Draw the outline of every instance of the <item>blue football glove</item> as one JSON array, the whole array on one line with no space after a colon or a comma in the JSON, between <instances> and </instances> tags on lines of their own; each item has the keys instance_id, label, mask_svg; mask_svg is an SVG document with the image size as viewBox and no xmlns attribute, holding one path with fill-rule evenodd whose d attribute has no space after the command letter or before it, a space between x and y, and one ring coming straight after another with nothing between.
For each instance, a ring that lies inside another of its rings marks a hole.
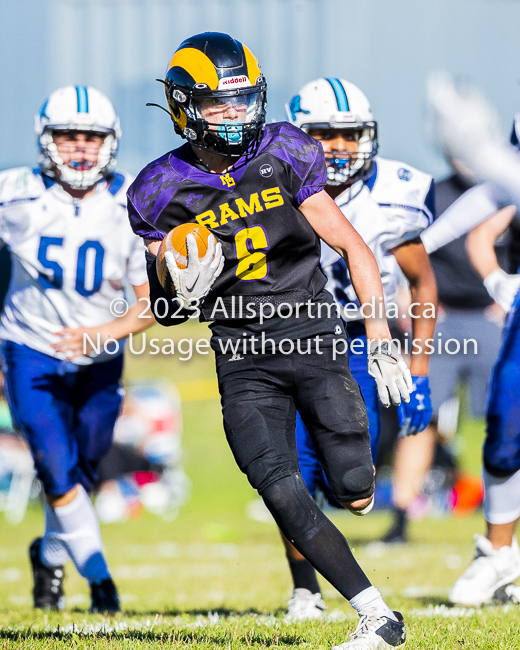
<instances>
[{"instance_id":1,"label":"blue football glove","mask_svg":"<svg viewBox=\"0 0 520 650\"><path fill-rule=\"evenodd\" d=\"M413 390L410 394L410 400L407 404L402 402L398 407L398 416L400 428L399 437L406 437L409 435L414 435L424 430L429 424L432 414L429 383L428 376L412 376L413 384Z\"/></svg>"}]
</instances>

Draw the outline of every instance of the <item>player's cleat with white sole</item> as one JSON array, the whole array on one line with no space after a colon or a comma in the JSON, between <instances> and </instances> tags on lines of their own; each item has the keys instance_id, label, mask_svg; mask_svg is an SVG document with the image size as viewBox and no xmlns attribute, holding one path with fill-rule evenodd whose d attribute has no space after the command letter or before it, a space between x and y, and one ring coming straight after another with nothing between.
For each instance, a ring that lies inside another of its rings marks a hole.
<instances>
[{"instance_id":1,"label":"player's cleat with white sole","mask_svg":"<svg viewBox=\"0 0 520 650\"><path fill-rule=\"evenodd\" d=\"M288 604L288 612L286 616L286 621L297 621L314 620L323 618L323 614L326 606L319 592L314 594L309 590L302 588L298 588L293 591L293 595Z\"/></svg>"},{"instance_id":2,"label":"player's cleat with white sole","mask_svg":"<svg viewBox=\"0 0 520 650\"><path fill-rule=\"evenodd\" d=\"M117 590L115 585L111 578L107 578L98 583L93 583L90 585L91 595L91 604L90 613L105 613L112 614L120 611L120 603Z\"/></svg>"},{"instance_id":3,"label":"player's cleat with white sole","mask_svg":"<svg viewBox=\"0 0 520 650\"><path fill-rule=\"evenodd\" d=\"M476 550L475 557L466 571L455 583L449 595L449 600L453 604L469 607L478 607L492 602L495 594L500 588L513 582L520 576L520 551L515 537L511 546L504 546L497 551L486 537L479 535L474 535Z\"/></svg>"},{"instance_id":4,"label":"player's cleat with white sole","mask_svg":"<svg viewBox=\"0 0 520 650\"><path fill-rule=\"evenodd\" d=\"M394 611L397 621L391 619L374 610L369 609L362 610L360 619L356 630L350 635L351 640L332 648L332 650L386 650L390 648L395 648L403 646L406 640L406 633L405 626L402 615L398 612Z\"/></svg>"},{"instance_id":5,"label":"player's cleat with white sole","mask_svg":"<svg viewBox=\"0 0 520 650\"><path fill-rule=\"evenodd\" d=\"M63 588L64 570L63 566L46 567L41 560L40 553L42 538L37 538L32 543L29 550L30 559L34 581L33 594L33 607L40 609L63 610L65 605Z\"/></svg>"}]
</instances>

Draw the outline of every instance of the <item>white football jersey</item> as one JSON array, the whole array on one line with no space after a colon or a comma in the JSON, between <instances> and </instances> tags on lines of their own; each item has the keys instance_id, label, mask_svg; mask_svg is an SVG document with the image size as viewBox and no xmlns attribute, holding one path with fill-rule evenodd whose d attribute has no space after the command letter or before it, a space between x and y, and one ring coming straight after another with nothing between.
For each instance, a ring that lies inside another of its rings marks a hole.
<instances>
[{"instance_id":1,"label":"white football jersey","mask_svg":"<svg viewBox=\"0 0 520 650\"><path fill-rule=\"evenodd\" d=\"M114 320L109 308L114 298L124 298L125 283L138 286L147 282L147 276L143 241L131 231L126 210L126 191L132 180L128 175L116 174L110 183L103 181L97 184L95 193L83 200L75 200L58 184L34 170L23 167L0 172L0 238L10 249L13 266L11 281L0 322L0 339L13 341L58 358L63 358L49 345L58 340L53 334L65 327L93 327ZM103 353L97 357L93 354L74 359L75 363L82 365L110 358Z\"/></svg>"},{"instance_id":2,"label":"white football jersey","mask_svg":"<svg viewBox=\"0 0 520 650\"><path fill-rule=\"evenodd\" d=\"M386 305L395 300L400 275L399 268L391 249L418 237L422 231L432 223L434 216L434 190L432 177L402 162L376 157L373 172L365 182L360 181L337 197L335 202L372 251L378 264L381 275ZM354 306L360 306L349 276L348 270L342 258L322 241L321 264L328 278L327 288L342 306L350 305L348 312L353 318L361 318L360 314L355 314Z\"/></svg>"}]
</instances>

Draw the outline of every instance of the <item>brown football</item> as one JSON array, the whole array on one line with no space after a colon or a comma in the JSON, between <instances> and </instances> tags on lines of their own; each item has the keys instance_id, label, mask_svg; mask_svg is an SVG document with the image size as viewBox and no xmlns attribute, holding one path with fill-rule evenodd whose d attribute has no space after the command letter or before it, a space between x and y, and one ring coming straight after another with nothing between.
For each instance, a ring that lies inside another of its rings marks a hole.
<instances>
[{"instance_id":1,"label":"brown football","mask_svg":"<svg viewBox=\"0 0 520 650\"><path fill-rule=\"evenodd\" d=\"M197 244L199 259L203 257L207 251L209 236L214 237L208 229L196 223L187 223L176 227L169 232L163 240L159 249L156 260L156 268L158 278L162 286L168 294L174 296L176 293L164 256L166 251L171 251L179 268L183 269L187 267L187 253L186 238L188 234L194 234Z\"/></svg>"}]
</instances>

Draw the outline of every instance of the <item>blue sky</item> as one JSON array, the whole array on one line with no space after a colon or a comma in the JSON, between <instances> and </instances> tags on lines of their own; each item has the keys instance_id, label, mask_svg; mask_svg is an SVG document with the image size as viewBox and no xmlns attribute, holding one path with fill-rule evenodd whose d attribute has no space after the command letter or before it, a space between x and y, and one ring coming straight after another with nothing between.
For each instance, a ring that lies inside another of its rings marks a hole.
<instances>
[{"instance_id":1,"label":"blue sky","mask_svg":"<svg viewBox=\"0 0 520 650\"><path fill-rule=\"evenodd\" d=\"M3 74L0 86L0 168L36 163L33 117L48 93L60 86L68 84L91 84L110 95L122 120L123 134L120 152L120 165L134 174L149 161L179 144L166 115L157 109L145 108L146 101L162 102L161 85L154 81L164 70L177 45L189 35L206 30L225 31L246 43L258 58L269 85L268 120L285 119L284 103L306 82L318 76L342 76L359 85L369 97L379 126L381 153L387 157L398 158L440 177L446 174L446 167L432 143L426 126L424 79L432 69L444 68L477 81L498 108L504 133L509 131L514 113L520 109L520 40L518 36L520 4L514 0L300 0L8 0L0 3L0 63Z\"/></svg>"}]
</instances>

